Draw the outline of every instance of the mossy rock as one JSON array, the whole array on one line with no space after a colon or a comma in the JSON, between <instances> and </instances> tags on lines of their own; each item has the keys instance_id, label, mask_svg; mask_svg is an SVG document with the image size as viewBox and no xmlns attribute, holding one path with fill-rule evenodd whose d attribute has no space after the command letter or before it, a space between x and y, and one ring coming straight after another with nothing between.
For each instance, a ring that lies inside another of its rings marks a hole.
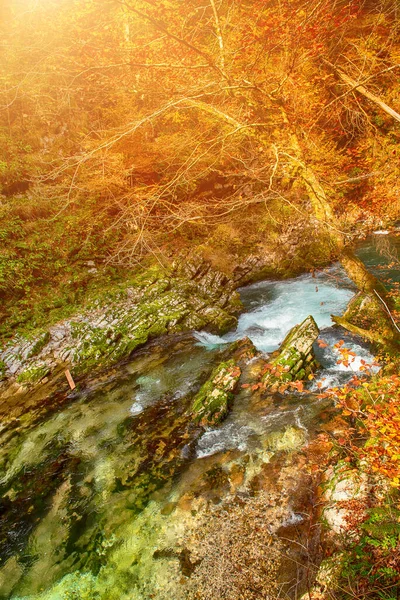
<instances>
[{"instance_id":1,"label":"mossy rock","mask_svg":"<svg viewBox=\"0 0 400 600\"><path fill-rule=\"evenodd\" d=\"M214 426L219 424L227 416L233 396L233 392L236 387L241 375L241 369L232 359L219 365L213 371L208 381L202 387L194 399L192 405L191 410L195 422L203 426Z\"/></svg>"},{"instance_id":2,"label":"mossy rock","mask_svg":"<svg viewBox=\"0 0 400 600\"><path fill-rule=\"evenodd\" d=\"M85 312L65 322L61 335L64 339L57 338L48 352L54 352L55 364L61 358L69 360L77 374L84 375L98 368L107 367L128 356L135 350L158 336L193 329L205 329L220 334L233 328L238 324L235 315L241 307L239 295L232 291L226 276L214 270L203 260L184 273L172 271L156 266L146 269L128 282L125 288L106 292L88 305ZM43 377L42 370L47 345L50 340L50 332L46 331L30 340L24 340L24 354L15 356L20 362L17 373L21 371L18 381L23 383L39 381ZM0 378L5 378L7 365L0 372Z\"/></svg>"},{"instance_id":3,"label":"mossy rock","mask_svg":"<svg viewBox=\"0 0 400 600\"><path fill-rule=\"evenodd\" d=\"M0 360L0 380L1 380L5 377L6 369L7 368L5 363L4 362Z\"/></svg>"},{"instance_id":4,"label":"mossy rock","mask_svg":"<svg viewBox=\"0 0 400 600\"><path fill-rule=\"evenodd\" d=\"M319 330L314 318L310 315L301 323L290 330L279 349L273 356L270 364L272 368L264 375L263 382L270 386L275 385L280 382L288 382L298 380L303 380L310 374L311 370L317 367L313 352L313 345L319 334Z\"/></svg>"},{"instance_id":5,"label":"mossy rock","mask_svg":"<svg viewBox=\"0 0 400 600\"><path fill-rule=\"evenodd\" d=\"M235 341L230 344L223 353L222 356L225 359L232 359L241 366L241 362L246 362L256 356L258 352L252 341L247 337L243 338Z\"/></svg>"},{"instance_id":6,"label":"mossy rock","mask_svg":"<svg viewBox=\"0 0 400 600\"><path fill-rule=\"evenodd\" d=\"M49 374L51 368L47 365L35 365L30 367L23 371L18 375L16 379L18 383L25 385L34 385L40 381Z\"/></svg>"},{"instance_id":7,"label":"mossy rock","mask_svg":"<svg viewBox=\"0 0 400 600\"><path fill-rule=\"evenodd\" d=\"M31 349L27 357L27 358L31 358L35 356L41 352L41 351L47 344L50 340L50 334L47 330L46 332L44 332L35 339Z\"/></svg>"},{"instance_id":8,"label":"mossy rock","mask_svg":"<svg viewBox=\"0 0 400 600\"><path fill-rule=\"evenodd\" d=\"M215 317L213 318L209 327L210 331L218 334L223 335L236 327L237 323L237 318L233 316L222 310L217 310L216 308L215 313Z\"/></svg>"}]
</instances>

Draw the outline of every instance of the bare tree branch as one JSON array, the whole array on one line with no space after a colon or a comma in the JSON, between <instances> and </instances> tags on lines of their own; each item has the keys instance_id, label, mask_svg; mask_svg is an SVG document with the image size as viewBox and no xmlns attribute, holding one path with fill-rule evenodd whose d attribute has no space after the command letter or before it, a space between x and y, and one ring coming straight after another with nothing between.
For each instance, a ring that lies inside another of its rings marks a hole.
<instances>
[{"instance_id":1,"label":"bare tree branch","mask_svg":"<svg viewBox=\"0 0 400 600\"><path fill-rule=\"evenodd\" d=\"M355 81L342 71L339 69L335 69L341 79L354 90L358 92L373 102L377 105L384 111L391 116L396 120L400 122L400 114L393 109L384 102L377 96L368 91L361 83ZM400 66L400 65L396 65L396 67Z\"/></svg>"},{"instance_id":2,"label":"bare tree branch","mask_svg":"<svg viewBox=\"0 0 400 600\"><path fill-rule=\"evenodd\" d=\"M218 67L210 56L205 52L186 40L176 35L169 30L164 23L141 11L129 4L121 0L119 2L119 3L142 18L151 23L157 30L162 32L172 39L198 54L200 56L205 59L210 68L216 71L221 75L223 79L227 79L225 73Z\"/></svg>"},{"instance_id":3,"label":"bare tree branch","mask_svg":"<svg viewBox=\"0 0 400 600\"><path fill-rule=\"evenodd\" d=\"M216 33L218 39L220 51L220 68L222 72L225 72L225 55L224 42L221 29L219 16L214 0L209 0L213 11L215 23L215 27Z\"/></svg>"}]
</instances>

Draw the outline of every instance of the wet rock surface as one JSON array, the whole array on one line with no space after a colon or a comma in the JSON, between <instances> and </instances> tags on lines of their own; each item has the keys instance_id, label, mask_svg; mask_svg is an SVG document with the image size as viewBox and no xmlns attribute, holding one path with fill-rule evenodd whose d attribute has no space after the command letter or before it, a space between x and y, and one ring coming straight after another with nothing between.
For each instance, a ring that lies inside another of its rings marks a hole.
<instances>
[{"instance_id":1,"label":"wet rock surface","mask_svg":"<svg viewBox=\"0 0 400 600\"><path fill-rule=\"evenodd\" d=\"M175 264L169 271L154 267L136 278L134 284L111 299L103 301L97 300L84 313L68 319L29 339L17 337L0 352L0 390L4 394L11 382L15 382L14 391L18 391L18 386L32 387L51 374L59 364L71 366L76 374L86 374L95 369L113 364L150 340L163 334L204 328L214 332L224 332L236 325L236 317L241 305L233 283L223 274L211 268L210 264L199 257L192 257Z\"/></svg>"},{"instance_id":2,"label":"wet rock surface","mask_svg":"<svg viewBox=\"0 0 400 600\"><path fill-rule=\"evenodd\" d=\"M237 385L241 374L241 369L236 365L234 360L230 360L220 364L213 372L209 380L202 387L194 399L191 410L193 414L195 422L203 426L214 426L218 424L227 416L233 396L233 392Z\"/></svg>"},{"instance_id":3,"label":"wet rock surface","mask_svg":"<svg viewBox=\"0 0 400 600\"><path fill-rule=\"evenodd\" d=\"M242 373L241 367L251 358L258 354L250 339L246 338L233 343L229 347L224 353L225 356L232 357L219 364L213 371L208 381L204 384L196 395L192 403L191 412L195 422L204 427L218 425L221 421L225 419L229 411L234 395L233 393L237 387Z\"/></svg>"},{"instance_id":4,"label":"wet rock surface","mask_svg":"<svg viewBox=\"0 0 400 600\"><path fill-rule=\"evenodd\" d=\"M273 388L277 386L281 382L288 382L298 380L305 380L318 367L313 350L313 346L319 335L319 329L313 317L309 316L301 323L290 330L278 351L272 355L272 359L270 362L271 368L266 374L263 379L264 384Z\"/></svg>"}]
</instances>

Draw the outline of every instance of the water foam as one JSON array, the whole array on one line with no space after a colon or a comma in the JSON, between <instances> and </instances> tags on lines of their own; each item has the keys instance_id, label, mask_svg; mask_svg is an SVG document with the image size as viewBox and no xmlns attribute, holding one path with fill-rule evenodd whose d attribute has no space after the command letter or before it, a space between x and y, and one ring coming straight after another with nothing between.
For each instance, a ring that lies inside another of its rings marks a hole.
<instances>
[{"instance_id":1,"label":"water foam","mask_svg":"<svg viewBox=\"0 0 400 600\"><path fill-rule=\"evenodd\" d=\"M347 335L341 328L333 327L331 314L342 314L355 291L353 285L340 267L334 266L314 276L306 275L283 281L265 281L240 289L241 299L246 310L240 315L237 328L223 336L219 336L205 332L195 332L196 343L210 350L244 337L249 337L259 351L269 353L277 349L290 329L302 321L311 313L321 331L321 338L327 343L327 347L322 350L316 347L317 357L323 368L311 386L312 391L319 386L323 388L340 386L350 381L354 374L363 374L363 363L373 363L373 357L367 347L362 345L357 337ZM356 354L349 366L339 362L340 354L334 346L345 335L345 346ZM373 367L371 372L376 372L377 368Z\"/></svg>"},{"instance_id":2,"label":"water foam","mask_svg":"<svg viewBox=\"0 0 400 600\"><path fill-rule=\"evenodd\" d=\"M240 315L236 331L230 332L222 337L202 332L194 333L198 343L208 348L214 348L218 346L248 336L260 352L270 352L278 348L288 331L294 326L302 321L311 313L321 330L332 325L331 314L342 314L354 292L350 282L336 267L315 276L305 275L293 279L282 281L266 281L249 286L240 290L241 298L246 311Z\"/></svg>"}]
</instances>

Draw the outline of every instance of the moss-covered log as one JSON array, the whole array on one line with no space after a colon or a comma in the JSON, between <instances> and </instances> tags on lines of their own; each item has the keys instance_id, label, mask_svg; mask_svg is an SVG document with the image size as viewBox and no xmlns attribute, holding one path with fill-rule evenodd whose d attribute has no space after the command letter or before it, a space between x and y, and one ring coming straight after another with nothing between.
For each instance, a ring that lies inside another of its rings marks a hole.
<instances>
[{"instance_id":1,"label":"moss-covered log","mask_svg":"<svg viewBox=\"0 0 400 600\"><path fill-rule=\"evenodd\" d=\"M362 328L352 324L346 319L342 317L336 316L332 316L332 320L338 325L342 327L348 331L366 339L373 343L378 343L382 345L386 345L388 341L385 337L377 332Z\"/></svg>"}]
</instances>

